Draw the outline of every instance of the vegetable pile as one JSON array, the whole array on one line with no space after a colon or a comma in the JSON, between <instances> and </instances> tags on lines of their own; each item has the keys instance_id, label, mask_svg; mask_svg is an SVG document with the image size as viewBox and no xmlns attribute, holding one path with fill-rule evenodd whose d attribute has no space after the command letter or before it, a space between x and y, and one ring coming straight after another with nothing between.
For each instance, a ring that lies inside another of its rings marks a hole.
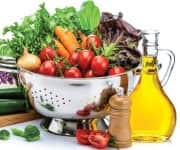
<instances>
[{"instance_id":1,"label":"vegetable pile","mask_svg":"<svg viewBox=\"0 0 180 150\"><path fill-rule=\"evenodd\" d=\"M141 37L140 32L131 25L122 19L122 14L115 16L108 12L104 12L101 14L99 9L92 0L87 0L81 6L80 10L76 10L74 7L56 8L55 13L54 14L50 14L45 7L45 4L41 4L39 9L34 15L25 17L21 23L14 23L13 25L4 28L4 34L11 33L12 38L8 39L0 39L0 55L12 56L17 58L17 66L40 74L52 76L58 76L68 78L83 78L100 77L102 76L119 74L138 66L140 59L140 53L136 50L139 41Z\"/></svg>"}]
</instances>

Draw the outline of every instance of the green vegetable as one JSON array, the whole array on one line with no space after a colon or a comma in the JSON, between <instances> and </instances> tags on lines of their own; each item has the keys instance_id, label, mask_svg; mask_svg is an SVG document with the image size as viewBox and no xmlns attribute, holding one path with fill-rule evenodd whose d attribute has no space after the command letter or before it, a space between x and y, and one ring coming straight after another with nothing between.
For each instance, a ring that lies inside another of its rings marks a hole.
<instances>
[{"instance_id":1,"label":"green vegetable","mask_svg":"<svg viewBox=\"0 0 180 150\"><path fill-rule=\"evenodd\" d=\"M0 115L5 114L13 113L22 112L26 110L26 100L22 99L0 99Z\"/></svg>"},{"instance_id":2,"label":"green vegetable","mask_svg":"<svg viewBox=\"0 0 180 150\"><path fill-rule=\"evenodd\" d=\"M40 105L50 111L54 111L55 108L53 108L55 107L50 104L43 104L44 100L43 100L42 96L40 96L41 102L39 102Z\"/></svg>"},{"instance_id":3,"label":"green vegetable","mask_svg":"<svg viewBox=\"0 0 180 150\"><path fill-rule=\"evenodd\" d=\"M40 139L40 133L39 129L35 126L31 125L30 125L26 126L26 127L24 131L24 137L25 137L27 141L36 141Z\"/></svg>"},{"instance_id":4,"label":"green vegetable","mask_svg":"<svg viewBox=\"0 0 180 150\"><path fill-rule=\"evenodd\" d=\"M3 140L8 140L10 136L10 134L8 130L2 129L4 130L0 130L0 139Z\"/></svg>"},{"instance_id":5,"label":"green vegetable","mask_svg":"<svg viewBox=\"0 0 180 150\"><path fill-rule=\"evenodd\" d=\"M9 46L6 42L5 40L1 40L0 38L0 56L8 56L12 57L16 54L15 53Z\"/></svg>"},{"instance_id":6,"label":"green vegetable","mask_svg":"<svg viewBox=\"0 0 180 150\"><path fill-rule=\"evenodd\" d=\"M12 128L11 130L14 135L17 136L24 137L24 131L20 130L21 129Z\"/></svg>"},{"instance_id":7,"label":"green vegetable","mask_svg":"<svg viewBox=\"0 0 180 150\"><path fill-rule=\"evenodd\" d=\"M1 99L8 98L17 98L15 99L20 98L24 98L23 89L20 87L16 87L18 88L10 88L4 89L0 89L0 97Z\"/></svg>"},{"instance_id":8,"label":"green vegetable","mask_svg":"<svg viewBox=\"0 0 180 150\"><path fill-rule=\"evenodd\" d=\"M54 27L59 25L60 26L61 26L65 29L69 29L79 38L77 31L80 30L87 35L88 34L93 33L96 31L100 21L100 13L99 8L95 5L93 1L89 0L82 4L80 11L78 13L74 7L66 7L62 9L58 8L56 8L55 13L51 15L47 10L44 3L40 5L40 8L31 16L27 16L19 23L15 22L14 24L4 28L3 33L4 34L10 33L13 37L10 39L0 39L0 55L9 56L13 56L17 58L19 58L23 53L24 48L28 49L30 53L37 55L39 55L39 54L41 50L44 46L48 45L54 48L55 48L54 38Z\"/></svg>"},{"instance_id":9,"label":"green vegetable","mask_svg":"<svg viewBox=\"0 0 180 150\"><path fill-rule=\"evenodd\" d=\"M84 32L86 35L89 34L94 33L96 30L99 24L100 20L100 11L98 7L96 6L92 0L88 0L84 2L81 6L81 8L79 12L78 11L79 21L80 30Z\"/></svg>"},{"instance_id":10,"label":"green vegetable","mask_svg":"<svg viewBox=\"0 0 180 150\"><path fill-rule=\"evenodd\" d=\"M14 128L12 128L12 133L17 136L24 137L27 141L31 142L32 141L36 141L40 139L40 132L38 128L36 126L32 125L29 125L25 127L24 131Z\"/></svg>"},{"instance_id":11,"label":"green vegetable","mask_svg":"<svg viewBox=\"0 0 180 150\"><path fill-rule=\"evenodd\" d=\"M8 45L7 49L9 49L9 48L15 53L15 57L20 57L23 53L25 47L29 49L29 52L34 54L38 55L41 49L46 45L54 46L53 37L53 29L54 25L51 22L51 16L47 10L46 9L44 4L41 4L39 9L35 14L31 16L27 16L23 19L22 23L18 23L16 22L12 25L8 27L5 27L4 30L3 34L7 34L9 31L12 35L12 39L5 40L1 40L0 44ZM1 52L4 50L0 49Z\"/></svg>"}]
</instances>

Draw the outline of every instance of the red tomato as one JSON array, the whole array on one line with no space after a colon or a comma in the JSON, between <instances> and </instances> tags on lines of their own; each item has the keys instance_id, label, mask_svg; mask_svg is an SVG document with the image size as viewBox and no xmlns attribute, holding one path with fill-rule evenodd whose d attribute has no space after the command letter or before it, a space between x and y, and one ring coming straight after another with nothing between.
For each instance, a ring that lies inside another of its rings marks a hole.
<instances>
[{"instance_id":1,"label":"red tomato","mask_svg":"<svg viewBox=\"0 0 180 150\"><path fill-rule=\"evenodd\" d=\"M93 44L94 45L96 49L97 48L101 47L101 41L98 36L91 34L92 35L88 35L88 37L86 39L86 47L89 48L93 48Z\"/></svg>"},{"instance_id":2,"label":"red tomato","mask_svg":"<svg viewBox=\"0 0 180 150\"><path fill-rule=\"evenodd\" d=\"M106 71L107 72L109 65L109 61L106 57L102 56L95 56L92 61L91 66L91 68L93 72L96 76L101 76L105 75Z\"/></svg>"},{"instance_id":3,"label":"red tomato","mask_svg":"<svg viewBox=\"0 0 180 150\"><path fill-rule=\"evenodd\" d=\"M88 116L90 113L90 111L84 110L79 110L75 113L79 116Z\"/></svg>"},{"instance_id":4,"label":"red tomato","mask_svg":"<svg viewBox=\"0 0 180 150\"><path fill-rule=\"evenodd\" d=\"M120 66L118 66L111 68L108 72L108 73L110 76L113 75L120 74L126 71L125 70L124 68Z\"/></svg>"},{"instance_id":5,"label":"red tomato","mask_svg":"<svg viewBox=\"0 0 180 150\"><path fill-rule=\"evenodd\" d=\"M88 139L88 140L92 146L96 147L97 148L104 148L108 146L109 141L110 137L108 133L104 131L100 131L96 130L98 131L92 131L89 136Z\"/></svg>"},{"instance_id":6,"label":"red tomato","mask_svg":"<svg viewBox=\"0 0 180 150\"><path fill-rule=\"evenodd\" d=\"M91 62L94 56L94 52L90 50L83 50L79 52L78 63L79 67L83 70L88 70L90 68Z\"/></svg>"},{"instance_id":7,"label":"red tomato","mask_svg":"<svg viewBox=\"0 0 180 150\"><path fill-rule=\"evenodd\" d=\"M78 65L78 59L79 53L77 52L73 52L69 57L69 61L72 66L76 65L77 63Z\"/></svg>"},{"instance_id":8,"label":"red tomato","mask_svg":"<svg viewBox=\"0 0 180 150\"><path fill-rule=\"evenodd\" d=\"M41 61L50 60L48 59L52 60L54 58L55 54L54 50L51 48L53 47L47 46L43 48L40 53L40 57Z\"/></svg>"},{"instance_id":9,"label":"red tomato","mask_svg":"<svg viewBox=\"0 0 180 150\"><path fill-rule=\"evenodd\" d=\"M84 73L84 77L86 78L90 78L95 77L95 76L92 70L88 70L88 71Z\"/></svg>"},{"instance_id":10,"label":"red tomato","mask_svg":"<svg viewBox=\"0 0 180 150\"><path fill-rule=\"evenodd\" d=\"M95 108L95 104L89 104L84 107L84 111L87 112L89 111L90 112Z\"/></svg>"},{"instance_id":11,"label":"red tomato","mask_svg":"<svg viewBox=\"0 0 180 150\"><path fill-rule=\"evenodd\" d=\"M56 71L56 66L54 62L50 60L47 60L43 62L40 67L39 73L42 74L47 75L54 76Z\"/></svg>"},{"instance_id":12,"label":"red tomato","mask_svg":"<svg viewBox=\"0 0 180 150\"><path fill-rule=\"evenodd\" d=\"M88 139L90 132L89 130L82 129L78 129L76 132L76 137L79 143L85 145L89 145L90 144L88 140Z\"/></svg>"},{"instance_id":13,"label":"red tomato","mask_svg":"<svg viewBox=\"0 0 180 150\"><path fill-rule=\"evenodd\" d=\"M73 67L67 70L65 70L64 75L64 77L69 78L81 78L82 76L82 75L80 71L77 67Z\"/></svg>"}]
</instances>

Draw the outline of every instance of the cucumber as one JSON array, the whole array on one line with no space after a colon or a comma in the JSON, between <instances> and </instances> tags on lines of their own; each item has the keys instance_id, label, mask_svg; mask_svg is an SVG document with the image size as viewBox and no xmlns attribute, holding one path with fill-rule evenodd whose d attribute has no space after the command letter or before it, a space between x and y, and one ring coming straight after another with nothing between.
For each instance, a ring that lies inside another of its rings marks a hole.
<instances>
[{"instance_id":1,"label":"cucumber","mask_svg":"<svg viewBox=\"0 0 180 150\"><path fill-rule=\"evenodd\" d=\"M18 88L12 88L4 89L0 89L0 99L5 99L8 98L6 99L13 98L17 99L20 98L24 98L24 94L22 88L20 87L16 87Z\"/></svg>"},{"instance_id":2,"label":"cucumber","mask_svg":"<svg viewBox=\"0 0 180 150\"><path fill-rule=\"evenodd\" d=\"M0 99L0 115L14 113L26 111L26 100L22 99Z\"/></svg>"}]
</instances>

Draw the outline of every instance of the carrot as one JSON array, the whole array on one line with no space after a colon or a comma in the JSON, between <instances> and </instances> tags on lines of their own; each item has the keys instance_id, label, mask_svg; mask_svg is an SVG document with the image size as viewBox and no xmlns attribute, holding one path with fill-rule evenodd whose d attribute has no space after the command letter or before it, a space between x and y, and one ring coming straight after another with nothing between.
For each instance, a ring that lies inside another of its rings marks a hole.
<instances>
[{"instance_id":1,"label":"carrot","mask_svg":"<svg viewBox=\"0 0 180 150\"><path fill-rule=\"evenodd\" d=\"M65 31L61 26L56 26L54 30L56 36L59 38L61 42L68 51L71 55L75 49L79 48L79 45L73 33L69 31Z\"/></svg>"},{"instance_id":2,"label":"carrot","mask_svg":"<svg viewBox=\"0 0 180 150\"><path fill-rule=\"evenodd\" d=\"M86 36L80 31L78 31L78 33L82 41L80 44L81 48L86 48Z\"/></svg>"},{"instance_id":3,"label":"carrot","mask_svg":"<svg viewBox=\"0 0 180 150\"><path fill-rule=\"evenodd\" d=\"M55 43L57 47L56 53L60 56L63 56L65 58L69 58L70 53L69 55L69 53L59 41L55 40Z\"/></svg>"},{"instance_id":4,"label":"carrot","mask_svg":"<svg viewBox=\"0 0 180 150\"><path fill-rule=\"evenodd\" d=\"M79 48L79 44L74 34L72 34L74 33L69 30L67 30L67 34L71 40L72 40L74 45L78 48Z\"/></svg>"}]
</instances>

